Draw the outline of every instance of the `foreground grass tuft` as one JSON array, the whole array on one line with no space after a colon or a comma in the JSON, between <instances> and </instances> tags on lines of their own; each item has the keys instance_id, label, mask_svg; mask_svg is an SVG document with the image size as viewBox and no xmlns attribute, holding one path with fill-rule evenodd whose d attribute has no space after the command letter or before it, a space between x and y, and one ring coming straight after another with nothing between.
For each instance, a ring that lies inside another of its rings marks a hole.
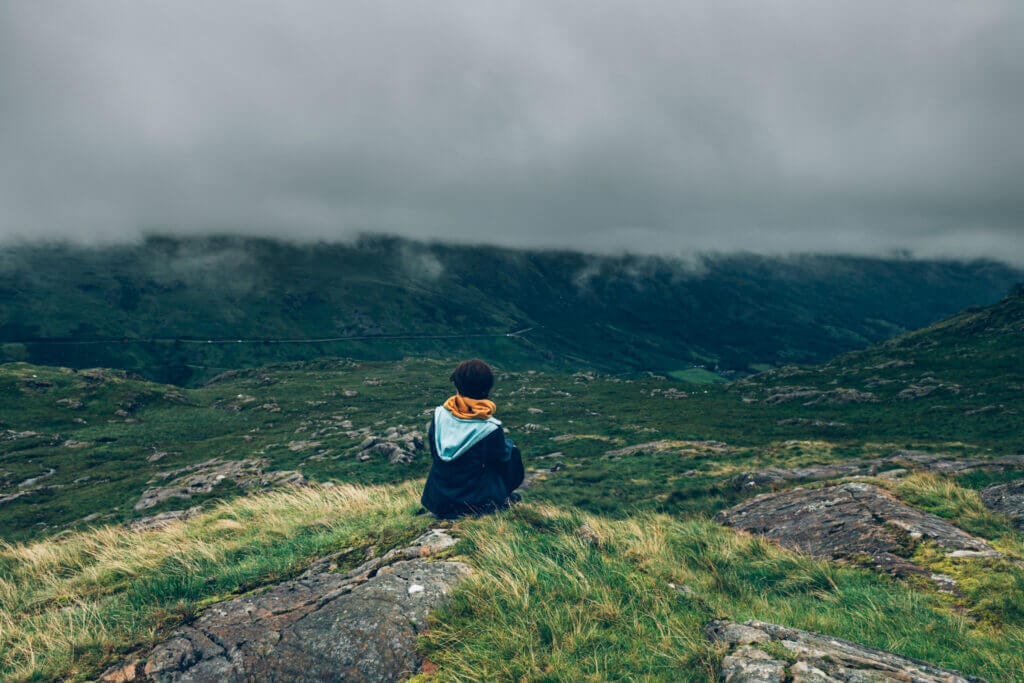
<instances>
[{"instance_id":1,"label":"foreground grass tuft","mask_svg":"<svg viewBox=\"0 0 1024 683\"><path fill-rule=\"evenodd\" d=\"M26 544L0 544L0 677L4 680L49 680L60 677L75 679L91 675L129 650L154 643L205 605L294 574L315 557L346 546L378 545L383 550L415 536L426 526L426 518L413 516L421 484L416 482L392 487L339 486L298 488L241 498L220 505L198 517L157 531L137 532L116 525L72 534L62 538Z\"/></svg>"},{"instance_id":2,"label":"foreground grass tuft","mask_svg":"<svg viewBox=\"0 0 1024 683\"><path fill-rule=\"evenodd\" d=\"M900 499L909 504L936 515L952 520L955 524L968 532L988 538L998 538L1011 532L1012 528L1004 515L992 511L985 507L977 491L961 486L957 481L934 474L924 472L910 475L895 482L881 482L894 490Z\"/></svg>"},{"instance_id":3,"label":"foreground grass tuft","mask_svg":"<svg viewBox=\"0 0 1024 683\"><path fill-rule=\"evenodd\" d=\"M791 553L759 538L734 532L701 518L686 520L648 513L620 520L580 514L549 506L525 505L505 514L462 522L463 550L478 570L436 616L434 626L423 641L431 661L439 665L437 680L585 680L625 679L714 681L721 654L702 637L701 627L712 618L759 619L834 635L998 680L1013 680L1024 667L1024 624L1000 625L958 614L947 597L863 570L842 567Z\"/></svg>"}]
</instances>

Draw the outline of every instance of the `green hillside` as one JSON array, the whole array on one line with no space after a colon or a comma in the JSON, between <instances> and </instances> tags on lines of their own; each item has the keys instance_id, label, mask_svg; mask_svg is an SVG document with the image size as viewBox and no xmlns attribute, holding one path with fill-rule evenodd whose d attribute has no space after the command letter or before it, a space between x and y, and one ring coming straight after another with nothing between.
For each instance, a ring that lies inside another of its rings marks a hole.
<instances>
[{"instance_id":1,"label":"green hillside","mask_svg":"<svg viewBox=\"0 0 1024 683\"><path fill-rule=\"evenodd\" d=\"M503 419L529 454L561 453L556 459L573 465L550 486L551 500L569 500L596 513L643 507L670 512L708 510L733 495L720 485L724 462L770 462L789 448L778 445L797 438L831 443L821 454L871 452L886 444L1009 454L1024 449L1019 428L1024 380L1024 346L1020 342L1022 296L1019 290L994 306L966 312L928 328L815 367L786 367L726 385L674 381L661 376L502 371L496 391ZM301 470L309 479L385 483L423 476L429 464L421 457L408 464L391 464L382 456L359 462L354 456L361 441L395 424L421 431L425 412L448 393L447 373L454 360L407 359L400 362L325 359L227 373L202 388L188 389L151 383L116 370L67 370L14 362L0 366L0 493L17 493L17 483L40 475L39 490L6 502L0 533L9 538L27 538L98 512L123 520L154 475L214 458L264 458L267 470ZM617 461L603 456L606 451L657 440L721 441L731 448L715 454L717 476L673 477L675 470L702 469L707 456L697 446L692 456L666 464L657 452L638 452Z\"/></svg>"},{"instance_id":2,"label":"green hillside","mask_svg":"<svg viewBox=\"0 0 1024 683\"><path fill-rule=\"evenodd\" d=\"M6 246L0 252L0 358L80 368L107 367L127 369L155 381L195 386L226 369L331 356L393 361L404 357L483 355L511 369L595 369L603 372L684 371L695 366L744 373L757 365L818 362L939 320L969 305L991 303L1024 273L993 262L942 262L826 256L762 257L751 255L708 255L692 260L633 256L603 257L570 252L522 251L368 238L349 244L296 244L244 238L153 238L139 244L90 248L61 245Z\"/></svg>"},{"instance_id":3,"label":"green hillside","mask_svg":"<svg viewBox=\"0 0 1024 683\"><path fill-rule=\"evenodd\" d=\"M699 634L711 618L766 620L855 640L1000 681L1011 681L1024 666L1024 539L1007 518L982 506L977 489L1022 475L1022 465L921 470L889 460L896 451L940 454L951 462L987 462L1024 451L1019 424L1024 405L1024 290L1018 288L993 306L971 309L929 327L816 366L778 368L722 386L702 376L523 370L499 365L495 398L500 416L537 478L518 507L500 515L456 522L457 554L477 570L435 618L421 645L441 680L607 678L714 681L723 653ZM231 371L196 389L153 383L122 371L49 367L19 362L0 365L0 634L0 675L14 680L83 679L163 638L206 606L301 572L315 558L345 548L354 563L367 548L380 553L414 537L430 520L414 513L429 459L417 439L431 408L447 396L452 357L376 361L326 358ZM927 542L913 545L913 562L959 582L958 593L945 593L925 578L887 576L854 561L815 560L710 521L713 515L762 491L822 483L781 480L754 492L737 485L737 477L760 468L793 468L846 463L878 463L860 478L989 542L1000 556L952 561ZM146 527L144 517L185 510L170 526ZM315 484L293 488L296 472Z\"/></svg>"},{"instance_id":4,"label":"green hillside","mask_svg":"<svg viewBox=\"0 0 1024 683\"><path fill-rule=\"evenodd\" d=\"M815 368L786 367L759 374L731 385L731 391L761 402L773 403L779 414L789 413L824 421L843 418L864 437L903 433L908 440L927 438L967 442L978 439L1001 444L1008 451L1024 452L1024 435L1020 430L1024 384L1024 287L1018 286L995 306L971 308L948 319L865 350L848 353ZM792 398L801 392L818 392Z\"/></svg>"}]
</instances>

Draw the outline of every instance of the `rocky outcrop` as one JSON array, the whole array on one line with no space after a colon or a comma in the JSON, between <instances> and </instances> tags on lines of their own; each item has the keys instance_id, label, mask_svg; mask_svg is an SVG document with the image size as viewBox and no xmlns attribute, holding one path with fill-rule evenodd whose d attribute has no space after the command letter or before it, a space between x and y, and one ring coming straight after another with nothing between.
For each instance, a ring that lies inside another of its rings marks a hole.
<instances>
[{"instance_id":1,"label":"rocky outcrop","mask_svg":"<svg viewBox=\"0 0 1024 683\"><path fill-rule=\"evenodd\" d=\"M549 468L537 468L525 473L523 481L518 488L518 490L525 490L529 488L535 483L542 481L549 475L559 471L565 468L565 463L561 462L557 462Z\"/></svg>"},{"instance_id":2,"label":"rocky outcrop","mask_svg":"<svg viewBox=\"0 0 1024 683\"><path fill-rule=\"evenodd\" d=\"M268 461L264 459L224 460L217 458L176 470L159 474L150 483L171 479L168 483L148 488L134 506L135 511L147 510L169 499L188 499L193 496L212 492L214 488L226 481L231 482L243 489L253 490L291 484L299 485L307 483L304 476L296 471L265 471Z\"/></svg>"},{"instance_id":3,"label":"rocky outcrop","mask_svg":"<svg viewBox=\"0 0 1024 683\"><path fill-rule=\"evenodd\" d=\"M969 458L958 458L950 454L928 452L913 450L897 450L884 460L893 463L914 466L941 474L955 474L980 469L1003 470L1017 468L1024 468L1024 454L1010 455L987 459Z\"/></svg>"},{"instance_id":4,"label":"rocky outcrop","mask_svg":"<svg viewBox=\"0 0 1024 683\"><path fill-rule=\"evenodd\" d=\"M31 378L23 378L18 381L18 386L23 390L31 390L35 391L48 389L54 386L52 381L35 378L34 376Z\"/></svg>"},{"instance_id":5,"label":"rocky outcrop","mask_svg":"<svg viewBox=\"0 0 1024 683\"><path fill-rule=\"evenodd\" d=\"M818 558L847 559L869 564L880 570L899 575L928 573L908 559L918 541L928 540L947 550L989 554L994 552L987 542L972 536L939 517L907 506L879 488L859 481L817 489L798 488L776 493L762 494L718 514L716 520L721 523L765 536L788 548L804 552ZM934 579L942 585L946 577L935 575Z\"/></svg>"},{"instance_id":6,"label":"rocky outcrop","mask_svg":"<svg viewBox=\"0 0 1024 683\"><path fill-rule=\"evenodd\" d=\"M360 461L367 461L375 457L384 457L392 464L409 464L414 460L418 452L423 450L425 442L423 434L415 429L402 425L390 426L383 434L368 434L357 447L356 459Z\"/></svg>"},{"instance_id":7,"label":"rocky outcrop","mask_svg":"<svg viewBox=\"0 0 1024 683\"><path fill-rule=\"evenodd\" d=\"M853 461L828 465L811 465L806 467L786 469L772 467L751 471L747 471L735 476L730 482L735 490L750 490L769 487L782 483L792 481L811 481L853 476L875 474L877 467L872 463L861 461Z\"/></svg>"},{"instance_id":8,"label":"rocky outcrop","mask_svg":"<svg viewBox=\"0 0 1024 683\"><path fill-rule=\"evenodd\" d=\"M33 431L26 430L24 431L18 431L10 429L5 429L0 432L0 442L16 441L39 437L45 437L49 436ZM54 437L48 437L53 439Z\"/></svg>"},{"instance_id":9,"label":"rocky outcrop","mask_svg":"<svg viewBox=\"0 0 1024 683\"><path fill-rule=\"evenodd\" d=\"M57 471L53 468L48 468L47 471L35 476L25 479L18 484L18 488L27 488L35 485L42 480L53 476Z\"/></svg>"},{"instance_id":10,"label":"rocky outcrop","mask_svg":"<svg viewBox=\"0 0 1024 683\"><path fill-rule=\"evenodd\" d=\"M862 403L875 402L879 400L877 396L870 392L847 388L838 388L827 390L798 386L790 386L786 387L776 387L765 391L770 393L762 401L767 404L772 405L799 401L805 406L824 404L831 405L842 405L852 403Z\"/></svg>"},{"instance_id":11,"label":"rocky outcrop","mask_svg":"<svg viewBox=\"0 0 1024 683\"><path fill-rule=\"evenodd\" d=\"M134 531L148 531L161 529L176 521L184 521L199 514L202 510L202 506L194 506L184 510L174 510L162 512L155 515L141 517L128 522L128 527ZM91 521L85 519L82 521Z\"/></svg>"},{"instance_id":12,"label":"rocky outcrop","mask_svg":"<svg viewBox=\"0 0 1024 683\"><path fill-rule=\"evenodd\" d=\"M456 541L443 530L430 530L408 546L388 553L344 574L332 571L336 557L322 558L299 578L276 585L259 594L242 597L213 606L194 622L181 628L144 658L106 671L101 681L149 680L157 683L271 681L320 682L350 680L381 681L403 680L418 672L423 660L415 648L417 635L425 628L428 612L443 601L452 587L471 571L465 564L449 561L430 561L426 557L452 546Z\"/></svg>"},{"instance_id":13,"label":"rocky outcrop","mask_svg":"<svg viewBox=\"0 0 1024 683\"><path fill-rule=\"evenodd\" d=\"M856 460L820 465L811 465L795 468L778 468L772 467L742 472L730 481L735 490L752 490L771 487L788 482L815 481L846 477L865 476L885 476L880 471L902 466L943 474L957 474L981 469L1002 470L1024 467L1024 454L1011 455L987 459L968 458L963 460L951 454L909 450L898 450L887 456L869 460Z\"/></svg>"},{"instance_id":14,"label":"rocky outcrop","mask_svg":"<svg viewBox=\"0 0 1024 683\"><path fill-rule=\"evenodd\" d=\"M36 491L34 490L21 490L10 494L0 495L0 505L12 502L22 497L30 495Z\"/></svg>"},{"instance_id":15,"label":"rocky outcrop","mask_svg":"<svg viewBox=\"0 0 1024 683\"><path fill-rule=\"evenodd\" d=\"M775 393L771 393L763 399L763 402L769 404L779 404L804 399L811 399L820 395L820 391L807 387L792 386L788 387L777 387L770 390Z\"/></svg>"},{"instance_id":16,"label":"rocky outcrop","mask_svg":"<svg viewBox=\"0 0 1024 683\"><path fill-rule=\"evenodd\" d=\"M825 635L753 620L742 623L715 620L709 623L704 630L706 637L729 647L728 655L723 659L719 680L723 683L780 683L787 681L800 683L984 683L982 679L875 648ZM778 659L761 648L769 644L774 651L786 651L786 660Z\"/></svg>"},{"instance_id":17,"label":"rocky outcrop","mask_svg":"<svg viewBox=\"0 0 1024 683\"><path fill-rule=\"evenodd\" d=\"M686 391L682 391L673 387L670 387L665 389L655 389L651 390L649 395L652 397L660 397L672 400L685 399L689 398L690 394Z\"/></svg>"},{"instance_id":18,"label":"rocky outcrop","mask_svg":"<svg viewBox=\"0 0 1024 683\"><path fill-rule=\"evenodd\" d=\"M289 442L288 447L295 452L317 450L311 459L321 460L328 456L328 449L319 449L327 440L340 437L359 441L358 445L346 451L362 462L381 457L385 458L392 464L409 464L424 450L425 444L424 432L403 424L393 425L384 428L380 425L372 426L354 427L352 420L344 415L335 415L328 418L318 418L302 422L295 432L309 435L307 439ZM343 456L342 452L328 457L335 459Z\"/></svg>"},{"instance_id":19,"label":"rocky outcrop","mask_svg":"<svg viewBox=\"0 0 1024 683\"><path fill-rule=\"evenodd\" d=\"M1019 479L1009 482L991 485L980 492L980 496L983 503L989 509L1006 514L1012 521L1015 527L1019 530L1024 531L1024 479Z\"/></svg>"},{"instance_id":20,"label":"rocky outcrop","mask_svg":"<svg viewBox=\"0 0 1024 683\"><path fill-rule=\"evenodd\" d=\"M837 421L816 419L804 418L785 418L776 421L776 426L799 426L821 428L833 428L838 429L848 427L848 423Z\"/></svg>"},{"instance_id":21,"label":"rocky outcrop","mask_svg":"<svg viewBox=\"0 0 1024 683\"><path fill-rule=\"evenodd\" d=\"M38 482L51 478L56 474L56 469L49 467L46 471L34 476L25 479L18 483L14 492L4 494L0 492L0 505L12 502L20 498L45 491L64 488L64 484L43 485ZM36 433L28 433L34 436Z\"/></svg>"},{"instance_id":22,"label":"rocky outcrop","mask_svg":"<svg viewBox=\"0 0 1024 683\"><path fill-rule=\"evenodd\" d=\"M933 377L925 376L917 381L909 384L895 395L898 400L914 400L930 396L941 390L954 395L960 394L962 390L961 386L954 383L945 383Z\"/></svg>"},{"instance_id":23,"label":"rocky outcrop","mask_svg":"<svg viewBox=\"0 0 1024 683\"><path fill-rule=\"evenodd\" d=\"M721 453L731 450L730 446L724 442L704 440L659 440L632 445L617 449L606 451L604 455L608 457L620 457L632 455L639 452L649 453L676 452L681 454L712 453Z\"/></svg>"}]
</instances>

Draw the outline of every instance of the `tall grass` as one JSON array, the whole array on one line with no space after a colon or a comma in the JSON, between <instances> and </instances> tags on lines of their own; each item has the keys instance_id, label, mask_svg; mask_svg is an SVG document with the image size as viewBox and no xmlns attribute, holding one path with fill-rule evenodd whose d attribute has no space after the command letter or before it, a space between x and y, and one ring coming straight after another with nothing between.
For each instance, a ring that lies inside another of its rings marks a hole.
<instances>
[{"instance_id":1,"label":"tall grass","mask_svg":"<svg viewBox=\"0 0 1024 683\"><path fill-rule=\"evenodd\" d=\"M949 520L965 530L990 540L994 548L1003 553L1002 557L979 560L951 558L929 543L916 548L914 560L934 570L953 577L964 594L972 616L998 629L1004 624L1024 624L1024 567L1020 560L1024 555L1024 541L1006 516L986 508L976 490L961 486L957 481L928 473L917 473L896 482L887 482L904 501Z\"/></svg>"},{"instance_id":2,"label":"tall grass","mask_svg":"<svg viewBox=\"0 0 1024 683\"><path fill-rule=\"evenodd\" d=\"M422 644L440 680L715 680L722 651L702 637L703 626L712 618L760 619L843 637L1001 681L1017 680L1024 667L1024 617L1007 594L1021 591L1021 575L1004 559L999 566L966 562L953 568L968 590L960 605L930 589L791 553L760 538L726 529L700 517L686 520L649 512L618 520L549 505L523 504L506 513L457 522L457 533L465 539L457 551L477 569L435 616ZM422 532L430 518L414 516L420 481L392 487L339 486L292 489L236 499L193 519L146 533L111 526L40 543L0 545L0 678L13 681L87 678L130 651L158 642L177 624L211 603L294 574L312 558L339 548L376 544L382 550ZM999 542L1017 553L1020 543L1009 536Z\"/></svg>"},{"instance_id":3,"label":"tall grass","mask_svg":"<svg viewBox=\"0 0 1024 683\"><path fill-rule=\"evenodd\" d=\"M73 534L60 539L26 544L0 544L0 678L7 680L42 680L89 675L131 648L154 643L176 625L207 603L295 573L314 557L345 546L377 543L386 548L424 529L427 519L414 516L419 488L415 482L393 487L336 486L289 489L234 500L186 522L177 522L159 530L138 533L117 525Z\"/></svg>"},{"instance_id":4,"label":"tall grass","mask_svg":"<svg viewBox=\"0 0 1024 683\"><path fill-rule=\"evenodd\" d=\"M891 488L901 499L909 504L950 520L968 532L989 538L1005 536L1010 531L1010 524L1004 515L992 511L984 506L977 491L959 485L957 481L931 473L915 473L896 481L882 481L881 483Z\"/></svg>"},{"instance_id":5,"label":"tall grass","mask_svg":"<svg viewBox=\"0 0 1024 683\"><path fill-rule=\"evenodd\" d=\"M687 520L647 513L621 520L581 514L549 506L521 506L507 514L461 522L469 556L479 570L457 589L450 603L438 613L424 643L430 659L440 667L436 678L446 681L501 680L641 680L714 681L721 652L703 638L702 628L711 618L760 619L838 636L1003 681L1016 680L1024 668L1024 620L994 625L956 612L947 597L867 571L839 566L792 553L762 539L728 530L702 518Z\"/></svg>"}]
</instances>

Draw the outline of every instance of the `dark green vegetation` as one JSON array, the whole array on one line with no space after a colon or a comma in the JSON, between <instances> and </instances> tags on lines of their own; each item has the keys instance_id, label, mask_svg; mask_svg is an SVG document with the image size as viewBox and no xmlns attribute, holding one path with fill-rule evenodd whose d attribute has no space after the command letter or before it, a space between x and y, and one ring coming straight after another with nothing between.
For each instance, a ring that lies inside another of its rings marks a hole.
<instances>
[{"instance_id":1,"label":"dark green vegetation","mask_svg":"<svg viewBox=\"0 0 1024 683\"><path fill-rule=\"evenodd\" d=\"M1024 286L1018 286L996 306L970 309L934 325L862 351L846 354L815 368L788 367L760 374L730 385L732 392L763 403L775 401L779 412L785 412L788 406L799 406L800 416L822 421L845 420L859 439L890 438L900 435L909 442L929 439L939 442L987 443L1006 452L1024 452L1023 408L1021 402L1024 395ZM794 399L786 398L804 391L820 392Z\"/></svg>"},{"instance_id":2,"label":"dark green vegetation","mask_svg":"<svg viewBox=\"0 0 1024 683\"><path fill-rule=\"evenodd\" d=\"M607 376L590 373L500 372L495 393L500 417L535 467L566 466L531 495L599 513L621 515L643 509L670 513L713 512L738 498L727 480L740 470L884 455L896 448L921 448L973 455L1008 454L1024 450L1019 420L1024 408L1024 345L1020 344L1023 294L1019 291L993 307L969 311L927 329L814 368L786 367L727 385L686 383L657 376ZM14 363L0 366L0 496L28 492L3 504L0 535L12 540L52 533L96 512L116 521L186 505L177 498L140 513L131 509L153 476L212 459L266 458L268 470L300 470L309 480L384 483L424 476L430 464L423 453L410 464L390 463L380 454L360 462L357 447L368 435L381 435L392 425L422 430L429 410L449 394L448 373L453 361L415 360L380 362L328 359L226 373L203 388L187 389L145 382L118 371L61 369ZM227 481L208 495L219 498L242 492ZM963 475L968 486L983 487L995 475ZM41 475L31 486L18 485Z\"/></svg>"},{"instance_id":3,"label":"dark green vegetation","mask_svg":"<svg viewBox=\"0 0 1024 683\"><path fill-rule=\"evenodd\" d=\"M721 655L698 630L709 618L758 618L844 637L1000 681L1018 680L1024 663L1024 540L1005 517L984 509L975 491L996 479L1022 476L1020 470L941 476L930 472L871 482L992 542L1001 558L951 559L926 542L914 547L914 562L957 579L961 595L943 594L927 580L897 579L863 568L816 561L708 521L715 512L749 495L730 482L739 471L877 457L905 447L980 458L1021 452L1024 404L1024 290L1018 289L993 306L966 311L940 323L815 367L783 367L723 386L645 374L517 370L500 364L495 397L503 420L533 469L554 467L524 493L525 504L502 515L459 521L455 530L466 539L455 551L478 570L442 612L423 644L441 680L611 678L713 681ZM133 649L156 641L203 606L298 572L314 557L337 548L364 548L386 549L414 535L429 519L412 515L427 459L422 451L407 465L373 454L361 461L359 443L398 425L422 430L429 409L448 396L451 359L355 360L327 358L229 372L196 389L153 383L120 371L63 369L15 362L0 367L0 536L15 545L0 545L0 675L20 679L87 678ZM214 459L266 458L266 471L299 470L310 480L386 485L367 494L312 487L250 497L228 480L201 496L133 512L141 494L165 473ZM131 532L118 523L138 516L199 503L209 512L165 531ZM78 630L66 637L58 626L73 617Z\"/></svg>"},{"instance_id":4,"label":"dark green vegetation","mask_svg":"<svg viewBox=\"0 0 1024 683\"><path fill-rule=\"evenodd\" d=\"M0 254L0 358L73 367L126 368L155 381L195 386L225 369L330 356L385 360L478 353L508 368L595 369L605 372L685 370L694 365L743 372L763 363L817 362L930 323L970 305L992 302L1023 273L992 262L962 263L819 256L768 258L753 256L707 256L691 262L645 257L600 257L568 252L535 252L419 243L374 237L354 244L299 245L237 238L175 239L154 237L139 245L94 249L59 246L6 247ZM309 344L268 340L357 338ZM530 328L521 338L504 335Z\"/></svg>"}]
</instances>

